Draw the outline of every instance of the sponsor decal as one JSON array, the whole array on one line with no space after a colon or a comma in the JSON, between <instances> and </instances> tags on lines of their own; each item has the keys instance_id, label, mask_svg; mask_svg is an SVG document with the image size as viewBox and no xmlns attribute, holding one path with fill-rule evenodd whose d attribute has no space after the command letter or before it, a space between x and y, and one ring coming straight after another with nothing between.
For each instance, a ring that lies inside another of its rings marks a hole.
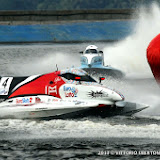
<instances>
[{"instance_id":1,"label":"sponsor decal","mask_svg":"<svg viewBox=\"0 0 160 160\"><path fill-rule=\"evenodd\" d=\"M102 90L100 91L95 91L97 92L94 91L88 92L88 96L92 98L101 98L108 97L108 94L103 92Z\"/></svg>"},{"instance_id":2,"label":"sponsor decal","mask_svg":"<svg viewBox=\"0 0 160 160\"><path fill-rule=\"evenodd\" d=\"M56 102L58 101L58 99L54 99L51 101Z\"/></svg>"},{"instance_id":3,"label":"sponsor decal","mask_svg":"<svg viewBox=\"0 0 160 160\"><path fill-rule=\"evenodd\" d=\"M68 87L64 86L63 88L65 95L65 97L77 97L78 89L74 87Z\"/></svg>"},{"instance_id":4,"label":"sponsor decal","mask_svg":"<svg viewBox=\"0 0 160 160\"><path fill-rule=\"evenodd\" d=\"M16 103L19 104L23 104L32 103L33 98L23 98L21 99L16 99Z\"/></svg>"},{"instance_id":5,"label":"sponsor decal","mask_svg":"<svg viewBox=\"0 0 160 160\"><path fill-rule=\"evenodd\" d=\"M61 77L56 77L54 81L56 83L60 81L61 81Z\"/></svg>"},{"instance_id":6,"label":"sponsor decal","mask_svg":"<svg viewBox=\"0 0 160 160\"><path fill-rule=\"evenodd\" d=\"M50 86L45 86L45 94L50 95L52 93L56 93L57 95L57 86L52 87Z\"/></svg>"},{"instance_id":7,"label":"sponsor decal","mask_svg":"<svg viewBox=\"0 0 160 160\"><path fill-rule=\"evenodd\" d=\"M35 103L41 103L41 99L38 97L35 98Z\"/></svg>"}]
</instances>

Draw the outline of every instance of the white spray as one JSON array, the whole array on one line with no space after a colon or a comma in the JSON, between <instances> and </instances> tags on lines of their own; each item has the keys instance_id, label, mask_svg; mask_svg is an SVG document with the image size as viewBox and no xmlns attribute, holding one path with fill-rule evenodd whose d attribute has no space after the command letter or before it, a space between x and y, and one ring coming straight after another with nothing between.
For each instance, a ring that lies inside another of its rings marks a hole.
<instances>
[{"instance_id":1,"label":"white spray","mask_svg":"<svg viewBox=\"0 0 160 160\"><path fill-rule=\"evenodd\" d=\"M134 29L131 35L130 35L123 40L109 47L104 48L105 58L105 63L122 70L126 73L127 76L146 77L153 77L146 58L146 50L148 45L153 38L154 37L160 32L160 9L157 4L153 4L150 8L146 9L142 8L140 9L142 10L138 11L138 15Z\"/></svg>"},{"instance_id":2,"label":"white spray","mask_svg":"<svg viewBox=\"0 0 160 160\"><path fill-rule=\"evenodd\" d=\"M144 9L146 8L141 8L138 12L136 22L132 34L131 34L123 40L111 45L104 48L105 64L108 64L125 72L127 77L140 78L153 78L153 75L148 64L146 56L146 50L150 42L156 35L160 33L160 8L157 4L153 4L150 8ZM150 105L149 109L143 111L138 114L140 115L155 115L160 116L160 106L159 108L160 100L159 101L160 93L160 89L157 84L153 81L149 83L149 82L145 81L139 82L134 81L128 84L126 82L122 83L116 83L116 88L122 92L126 96L126 100L130 100L139 103L145 103Z\"/></svg>"}]
</instances>

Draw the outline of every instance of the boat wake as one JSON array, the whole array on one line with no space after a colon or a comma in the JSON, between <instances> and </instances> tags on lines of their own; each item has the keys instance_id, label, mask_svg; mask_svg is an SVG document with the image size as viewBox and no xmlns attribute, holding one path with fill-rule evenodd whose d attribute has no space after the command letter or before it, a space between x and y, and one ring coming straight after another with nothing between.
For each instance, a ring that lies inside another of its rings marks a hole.
<instances>
[{"instance_id":1,"label":"boat wake","mask_svg":"<svg viewBox=\"0 0 160 160\"><path fill-rule=\"evenodd\" d=\"M6 140L12 139L17 140L26 139L47 139L52 138L50 139L67 138L118 138L122 137L127 138L160 138L160 127L159 122L160 124L160 118L149 117L150 122L153 122L148 124L144 123L138 124L140 122L145 122L146 120L146 116L143 120L142 116L141 118L139 118L118 117L113 119L114 118L98 119L99 118L93 119L92 118L77 120L78 121L72 120L57 120L43 121L15 120L0 120L0 127L1 139L8 139ZM121 121L120 123L118 122Z\"/></svg>"}]
</instances>

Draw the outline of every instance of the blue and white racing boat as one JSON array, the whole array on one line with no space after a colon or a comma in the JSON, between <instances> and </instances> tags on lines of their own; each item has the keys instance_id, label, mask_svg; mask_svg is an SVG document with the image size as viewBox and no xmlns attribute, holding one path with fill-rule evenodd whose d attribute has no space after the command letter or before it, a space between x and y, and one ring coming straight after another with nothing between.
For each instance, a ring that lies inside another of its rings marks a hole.
<instances>
[{"instance_id":1,"label":"blue and white racing boat","mask_svg":"<svg viewBox=\"0 0 160 160\"><path fill-rule=\"evenodd\" d=\"M118 69L112 67L108 65L106 67L104 64L104 56L103 51L99 51L97 46L93 45L89 45L85 50L86 51L82 51L80 52L81 54L81 64L80 69L82 69L89 73L90 74L101 74L106 75L113 78L122 78L126 75L123 72Z\"/></svg>"}]
</instances>

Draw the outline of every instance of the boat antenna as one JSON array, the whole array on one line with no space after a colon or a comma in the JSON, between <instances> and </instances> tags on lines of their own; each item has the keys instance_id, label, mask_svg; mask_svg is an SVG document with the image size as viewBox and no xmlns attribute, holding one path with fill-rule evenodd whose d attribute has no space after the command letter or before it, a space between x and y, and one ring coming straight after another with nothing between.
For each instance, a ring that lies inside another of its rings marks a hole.
<instances>
[{"instance_id":1,"label":"boat antenna","mask_svg":"<svg viewBox=\"0 0 160 160\"><path fill-rule=\"evenodd\" d=\"M56 68L57 70L55 71L58 71L58 65L56 63Z\"/></svg>"}]
</instances>

